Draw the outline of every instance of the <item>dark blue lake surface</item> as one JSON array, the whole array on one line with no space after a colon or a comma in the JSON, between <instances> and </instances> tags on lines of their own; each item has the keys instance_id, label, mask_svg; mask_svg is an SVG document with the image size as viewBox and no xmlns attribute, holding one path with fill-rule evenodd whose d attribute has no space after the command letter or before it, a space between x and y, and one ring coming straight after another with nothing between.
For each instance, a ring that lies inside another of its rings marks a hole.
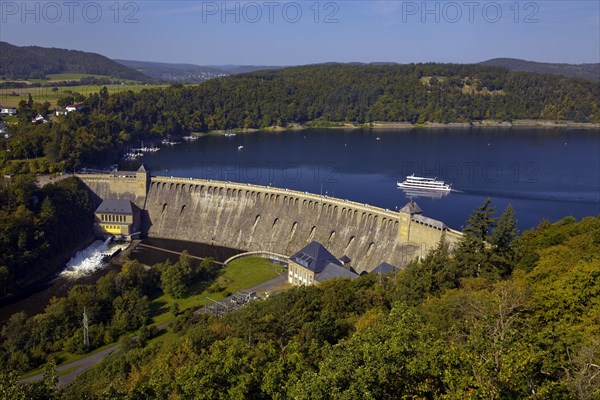
<instances>
[{"instance_id":1,"label":"dark blue lake surface","mask_svg":"<svg viewBox=\"0 0 600 400\"><path fill-rule=\"evenodd\" d=\"M500 214L510 202L516 210L521 230L535 226L544 218L555 221L569 215L579 218L600 213L600 133L589 130L516 129L499 128L469 129L447 129L385 130L313 130L242 134L233 137L207 136L190 143L162 147L160 151L146 154L143 159L155 175L203 178L268 185L330 195L394 210L404 205L411 196L423 208L425 215L441 220L455 229L461 229L468 215L490 195ZM450 182L455 191L439 198L420 197L398 190L395 183L413 172L419 175L434 177Z\"/></svg>"}]
</instances>

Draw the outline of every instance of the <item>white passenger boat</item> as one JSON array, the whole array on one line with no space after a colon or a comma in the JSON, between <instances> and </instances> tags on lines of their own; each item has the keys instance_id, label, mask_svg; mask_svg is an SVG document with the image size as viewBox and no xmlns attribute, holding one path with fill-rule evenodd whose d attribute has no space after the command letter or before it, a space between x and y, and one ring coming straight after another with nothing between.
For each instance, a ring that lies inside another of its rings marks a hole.
<instances>
[{"instance_id":1,"label":"white passenger boat","mask_svg":"<svg viewBox=\"0 0 600 400\"><path fill-rule=\"evenodd\" d=\"M416 176L413 174L405 178L407 179L403 182L397 182L398 187L408 189L428 190L437 191L451 191L451 185L447 184L443 181L439 181L434 178L429 178Z\"/></svg>"}]
</instances>

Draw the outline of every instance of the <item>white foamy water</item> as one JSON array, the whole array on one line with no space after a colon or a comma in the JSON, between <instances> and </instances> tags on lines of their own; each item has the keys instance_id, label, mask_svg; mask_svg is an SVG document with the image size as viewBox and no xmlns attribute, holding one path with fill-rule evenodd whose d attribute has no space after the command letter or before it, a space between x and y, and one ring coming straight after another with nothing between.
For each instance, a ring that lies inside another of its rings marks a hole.
<instances>
[{"instance_id":1,"label":"white foamy water","mask_svg":"<svg viewBox=\"0 0 600 400\"><path fill-rule=\"evenodd\" d=\"M66 264L66 268L61 272L60 276L72 279L76 279L83 276L88 275L100 269L104 268L107 264L103 260L105 256L112 254L120 248L125 248L128 244L115 244L111 243L111 238L108 238L106 241L96 240L86 248L76 253L76 255Z\"/></svg>"}]
</instances>

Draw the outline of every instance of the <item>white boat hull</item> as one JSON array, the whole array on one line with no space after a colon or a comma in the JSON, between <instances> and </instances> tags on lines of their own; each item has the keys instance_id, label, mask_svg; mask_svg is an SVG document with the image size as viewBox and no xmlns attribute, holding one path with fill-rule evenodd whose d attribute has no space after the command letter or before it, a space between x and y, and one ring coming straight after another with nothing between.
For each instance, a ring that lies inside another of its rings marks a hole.
<instances>
[{"instance_id":1,"label":"white boat hull","mask_svg":"<svg viewBox=\"0 0 600 400\"><path fill-rule=\"evenodd\" d=\"M403 182L397 182L398 187L406 189L422 190L427 191L434 191L449 192L451 191L451 187L447 185L446 186L434 187L426 187L418 185L414 185L406 184Z\"/></svg>"}]
</instances>

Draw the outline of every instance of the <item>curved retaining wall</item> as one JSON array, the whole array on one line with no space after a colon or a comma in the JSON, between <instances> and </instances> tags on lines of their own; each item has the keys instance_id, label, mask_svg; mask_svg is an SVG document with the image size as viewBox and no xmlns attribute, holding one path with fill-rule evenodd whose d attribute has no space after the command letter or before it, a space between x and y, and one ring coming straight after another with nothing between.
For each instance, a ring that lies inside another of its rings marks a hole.
<instances>
[{"instance_id":1,"label":"curved retaining wall","mask_svg":"<svg viewBox=\"0 0 600 400\"><path fill-rule=\"evenodd\" d=\"M327 247L337 258L346 255L351 258L353 267L359 272L371 270L384 261L397 266L402 266L437 245L442 237L452 243L460 237L460 233L447 229L443 230L411 222L409 229L401 229L401 225L407 223L400 213L340 199L284 189L220 181L162 177L152 177L149 181L145 198L137 189L136 182L123 186L123 178L114 176L92 175L79 176L97 196L103 198L129 198L145 211L143 225L147 236L191 241L230 247L247 251L265 251L289 255L293 254L313 239ZM411 232L409 237L400 232Z\"/></svg>"}]
</instances>

